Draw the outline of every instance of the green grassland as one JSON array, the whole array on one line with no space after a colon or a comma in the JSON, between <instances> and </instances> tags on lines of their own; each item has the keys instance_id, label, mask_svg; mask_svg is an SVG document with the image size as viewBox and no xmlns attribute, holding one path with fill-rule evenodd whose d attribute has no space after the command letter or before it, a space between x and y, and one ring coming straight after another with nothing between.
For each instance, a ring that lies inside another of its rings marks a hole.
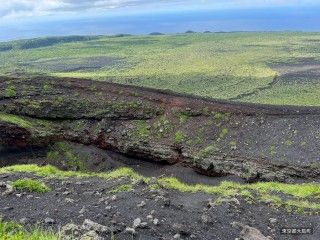
<instances>
[{"instance_id":1,"label":"green grassland","mask_svg":"<svg viewBox=\"0 0 320 240\"><path fill-rule=\"evenodd\" d=\"M9 74L16 71L23 71L31 73L39 72L56 76L87 78L164 89L169 89L174 91L222 99L271 104L304 105L316 106L320 104L320 33L266 33L258 32L244 33L201 33L153 36L112 36L47 38L0 43L0 74Z\"/></svg>"}]
</instances>

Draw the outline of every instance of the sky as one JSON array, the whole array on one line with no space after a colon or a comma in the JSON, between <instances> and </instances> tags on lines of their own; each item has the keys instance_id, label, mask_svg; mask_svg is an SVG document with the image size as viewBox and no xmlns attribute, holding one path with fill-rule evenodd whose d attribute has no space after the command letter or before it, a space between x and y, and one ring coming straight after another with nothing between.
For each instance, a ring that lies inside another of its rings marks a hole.
<instances>
[{"instance_id":1,"label":"sky","mask_svg":"<svg viewBox=\"0 0 320 240\"><path fill-rule=\"evenodd\" d=\"M150 32L161 31L167 33L174 33L188 30L235 31L281 31L285 30L296 31L320 31L320 18L318 13L320 9L320 0L314 0L196 0L87 0L0 0L0 41L5 41L13 39L61 35L104 34L108 35L120 33L143 34Z\"/></svg>"}]
</instances>

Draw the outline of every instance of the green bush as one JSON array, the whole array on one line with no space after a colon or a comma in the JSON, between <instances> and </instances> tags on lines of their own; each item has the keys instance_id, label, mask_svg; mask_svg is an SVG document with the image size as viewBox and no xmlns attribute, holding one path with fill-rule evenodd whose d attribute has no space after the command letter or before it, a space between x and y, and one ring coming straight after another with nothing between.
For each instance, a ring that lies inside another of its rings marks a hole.
<instances>
[{"instance_id":1,"label":"green bush","mask_svg":"<svg viewBox=\"0 0 320 240\"><path fill-rule=\"evenodd\" d=\"M12 185L16 190L23 191L31 192L44 193L49 192L51 189L39 180L35 180L27 178L23 178L25 179L19 179L13 182Z\"/></svg>"},{"instance_id":2,"label":"green bush","mask_svg":"<svg viewBox=\"0 0 320 240\"><path fill-rule=\"evenodd\" d=\"M5 91L5 96L8 97L15 97L16 95L16 90L15 86L10 86L6 88Z\"/></svg>"},{"instance_id":3,"label":"green bush","mask_svg":"<svg viewBox=\"0 0 320 240\"><path fill-rule=\"evenodd\" d=\"M179 131L178 130L175 134L175 142L177 143L181 143L185 140L185 136L183 132Z\"/></svg>"}]
</instances>

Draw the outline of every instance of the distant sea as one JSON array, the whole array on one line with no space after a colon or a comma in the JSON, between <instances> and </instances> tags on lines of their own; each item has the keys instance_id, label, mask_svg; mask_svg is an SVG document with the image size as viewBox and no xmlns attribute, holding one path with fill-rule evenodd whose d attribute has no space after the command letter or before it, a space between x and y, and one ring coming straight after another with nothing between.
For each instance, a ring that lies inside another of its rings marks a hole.
<instances>
[{"instance_id":1,"label":"distant sea","mask_svg":"<svg viewBox=\"0 0 320 240\"><path fill-rule=\"evenodd\" d=\"M13 21L5 20L0 20L0 41L4 41L45 36L78 35L110 35L123 33L140 35L141 34L148 34L152 32L160 32L169 34L180 33L190 30L199 32L208 31L216 32L225 31L312 31L320 31L320 7L315 8L291 8L236 10L218 10L177 11L150 13L119 13L115 15L101 14L96 16L90 15L81 16L28 18Z\"/></svg>"}]
</instances>

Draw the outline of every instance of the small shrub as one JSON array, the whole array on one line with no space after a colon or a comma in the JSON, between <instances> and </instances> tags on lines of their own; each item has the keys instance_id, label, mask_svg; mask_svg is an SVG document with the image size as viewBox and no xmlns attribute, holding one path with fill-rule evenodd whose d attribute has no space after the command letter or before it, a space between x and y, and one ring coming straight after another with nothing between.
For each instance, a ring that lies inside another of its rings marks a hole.
<instances>
[{"instance_id":1,"label":"small shrub","mask_svg":"<svg viewBox=\"0 0 320 240\"><path fill-rule=\"evenodd\" d=\"M232 150L236 150L237 148L237 144L236 140L232 140L232 142L231 140L229 144L231 149Z\"/></svg>"},{"instance_id":2,"label":"small shrub","mask_svg":"<svg viewBox=\"0 0 320 240\"><path fill-rule=\"evenodd\" d=\"M287 140L283 143L287 146L291 146L295 143L291 140Z\"/></svg>"},{"instance_id":3,"label":"small shrub","mask_svg":"<svg viewBox=\"0 0 320 240\"><path fill-rule=\"evenodd\" d=\"M145 139L149 138L150 134L150 127L146 122L141 120L142 121L138 121L136 129L136 135L140 138L145 140Z\"/></svg>"},{"instance_id":4,"label":"small shrub","mask_svg":"<svg viewBox=\"0 0 320 240\"><path fill-rule=\"evenodd\" d=\"M175 142L178 143L182 143L185 139L185 135L182 133L184 132L178 131L175 133Z\"/></svg>"},{"instance_id":5,"label":"small shrub","mask_svg":"<svg viewBox=\"0 0 320 240\"><path fill-rule=\"evenodd\" d=\"M189 119L189 116L183 113L181 113L179 117L179 118L180 123L184 123L188 121L187 120Z\"/></svg>"},{"instance_id":6,"label":"small shrub","mask_svg":"<svg viewBox=\"0 0 320 240\"><path fill-rule=\"evenodd\" d=\"M229 131L227 128L223 128L220 133L219 136L220 139L222 139L226 137Z\"/></svg>"},{"instance_id":7,"label":"small shrub","mask_svg":"<svg viewBox=\"0 0 320 240\"><path fill-rule=\"evenodd\" d=\"M6 88L5 91L5 96L8 97L15 97L16 95L16 90L15 86L10 86Z\"/></svg>"},{"instance_id":8,"label":"small shrub","mask_svg":"<svg viewBox=\"0 0 320 240\"><path fill-rule=\"evenodd\" d=\"M205 148L201 150L200 149L199 156L201 158L206 158L208 157L215 152L219 150L216 146L212 145L210 145Z\"/></svg>"},{"instance_id":9,"label":"small shrub","mask_svg":"<svg viewBox=\"0 0 320 240\"><path fill-rule=\"evenodd\" d=\"M13 182L12 185L15 189L21 191L34 192L41 193L45 193L50 191L50 188L40 181L26 178L22 179L20 179Z\"/></svg>"},{"instance_id":10,"label":"small shrub","mask_svg":"<svg viewBox=\"0 0 320 240\"><path fill-rule=\"evenodd\" d=\"M43 87L43 89L45 92L49 92L51 90L51 86L49 84L45 84Z\"/></svg>"},{"instance_id":11,"label":"small shrub","mask_svg":"<svg viewBox=\"0 0 320 240\"><path fill-rule=\"evenodd\" d=\"M230 118L231 114L229 113L216 112L215 114L214 112L214 119L218 121L228 121Z\"/></svg>"},{"instance_id":12,"label":"small shrub","mask_svg":"<svg viewBox=\"0 0 320 240\"><path fill-rule=\"evenodd\" d=\"M277 154L277 150L275 146L271 146L270 149L270 154L271 156L275 156Z\"/></svg>"}]
</instances>

